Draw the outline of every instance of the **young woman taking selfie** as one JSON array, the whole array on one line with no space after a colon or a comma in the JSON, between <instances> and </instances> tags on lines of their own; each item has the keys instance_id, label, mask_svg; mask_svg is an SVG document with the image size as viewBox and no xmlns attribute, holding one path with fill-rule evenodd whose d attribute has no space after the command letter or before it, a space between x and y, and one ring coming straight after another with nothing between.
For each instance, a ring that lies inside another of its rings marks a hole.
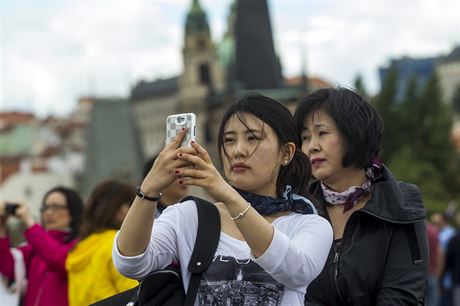
<instances>
[{"instance_id":1,"label":"young woman taking selfie","mask_svg":"<svg viewBox=\"0 0 460 306\"><path fill-rule=\"evenodd\" d=\"M278 102L261 95L253 95L242 98L230 106L223 118L218 135L218 146L225 179L220 174L213 164L208 153L202 146L195 142L189 147L179 147L186 131L181 132L172 144L167 145L160 154L140 187L143 193L155 198L167 186L176 181L182 185L202 187L216 202L221 220L221 231L220 240L212 263L203 276L195 303L201 305L229 304L286 305L303 305L307 286L322 270L332 242L332 229L325 219L317 215L316 210L307 196L307 186L310 176L310 167L308 159L299 149L300 143L291 113ZM114 263L121 273L129 277L140 279L153 271L162 269L174 261L180 264L184 285L187 289L191 274L187 269L197 233L197 214L194 201L188 201L166 208L160 217L154 221L156 204L137 196L116 238L113 251Z\"/></svg>"}]
</instances>

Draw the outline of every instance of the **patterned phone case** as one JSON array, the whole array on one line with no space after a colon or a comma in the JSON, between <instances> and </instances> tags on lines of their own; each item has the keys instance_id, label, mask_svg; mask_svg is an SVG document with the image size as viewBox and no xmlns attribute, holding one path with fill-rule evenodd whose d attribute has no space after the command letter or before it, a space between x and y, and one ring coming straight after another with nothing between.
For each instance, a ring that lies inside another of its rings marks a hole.
<instances>
[{"instance_id":1,"label":"patterned phone case","mask_svg":"<svg viewBox=\"0 0 460 306\"><path fill-rule=\"evenodd\" d=\"M196 115L193 113L185 113L183 114L177 114L168 116L166 122L166 144L171 143L182 128L185 127L187 128L187 134L183 141L182 140L181 146L188 146L191 140L195 140L196 120Z\"/></svg>"}]
</instances>

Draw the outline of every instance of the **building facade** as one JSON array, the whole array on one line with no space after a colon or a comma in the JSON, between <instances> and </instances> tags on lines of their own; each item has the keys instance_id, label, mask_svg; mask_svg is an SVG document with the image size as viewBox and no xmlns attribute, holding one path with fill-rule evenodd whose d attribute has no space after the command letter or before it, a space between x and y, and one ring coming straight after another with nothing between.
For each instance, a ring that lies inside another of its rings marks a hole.
<instances>
[{"instance_id":1,"label":"building facade","mask_svg":"<svg viewBox=\"0 0 460 306\"><path fill-rule=\"evenodd\" d=\"M249 0L234 1L229 8L227 30L223 39L220 43L213 42L206 13L198 0L193 0L185 21L182 53L183 63L183 71L181 75L172 78L150 82L140 81L132 88L130 100L132 104L141 141L144 160L160 151L164 145L165 123L167 116L176 113L193 112L197 114L197 140L209 150L213 160L217 160L215 147L218 127L224 111L237 97L253 92L257 92L267 95L284 103L293 110L299 99L305 92L306 85L301 82L285 82L281 72L281 65L274 46L268 5L266 0L255 1ZM305 82L309 78L302 78Z\"/></svg>"}]
</instances>

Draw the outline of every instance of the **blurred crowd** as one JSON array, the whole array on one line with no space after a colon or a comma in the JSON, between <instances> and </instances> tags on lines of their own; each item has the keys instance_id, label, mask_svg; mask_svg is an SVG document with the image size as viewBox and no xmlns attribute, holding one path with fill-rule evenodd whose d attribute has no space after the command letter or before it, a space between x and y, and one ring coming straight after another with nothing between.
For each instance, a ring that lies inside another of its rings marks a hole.
<instances>
[{"instance_id":1,"label":"blurred crowd","mask_svg":"<svg viewBox=\"0 0 460 306\"><path fill-rule=\"evenodd\" d=\"M71 189L60 186L51 189L44 195L40 212L41 216L40 224L33 219L26 202L9 203L0 201L0 271L3 283L0 289L1 305L69 305L74 306L87 305L103 298L131 288L137 285L137 281L125 278L117 272L113 265L111 256L112 242L135 196L134 187L129 184L113 180L109 180L100 183L94 188L85 205L78 193ZM460 213L433 212L427 222L427 233L430 255L429 275L427 281L426 306L460 306ZM6 222L9 217L18 218L26 229L24 233L25 242L16 248L10 246L9 233ZM167 206L177 202L187 194L187 188L179 184L168 187L163 193L163 201L160 206L160 213ZM146 163L145 174L153 164L153 158Z\"/></svg>"},{"instance_id":2,"label":"blurred crowd","mask_svg":"<svg viewBox=\"0 0 460 306\"><path fill-rule=\"evenodd\" d=\"M54 187L44 194L40 210L40 220L34 219L28 202L7 202L0 198L0 294L0 306L15 306L19 305L30 306L77 306L88 305L107 297L134 287L138 285L138 281L121 276L112 263L112 245L117 231L120 227L135 197L135 186L116 180L107 180L101 182L94 187L85 202L75 190L61 186ZM160 212L168 205L179 202L187 193L187 187L177 184L173 184L163 191L164 195L158 209ZM23 242L17 246L13 245L11 237L14 230L24 229ZM15 229L9 225L11 219L19 220L21 226ZM154 158L146 162L146 173L151 168Z\"/></svg>"},{"instance_id":3,"label":"blurred crowd","mask_svg":"<svg viewBox=\"0 0 460 306\"><path fill-rule=\"evenodd\" d=\"M420 192L414 185L397 181L378 157L383 124L377 112L365 99L347 88L318 90L304 99L294 116L281 103L261 95L245 96L229 107L219 129L219 154L227 180L223 179L204 147L190 140L191 147L179 147L188 129L182 128L175 140L145 164L143 185L137 187L125 182L111 179L99 182L84 201L76 190L62 186L53 187L43 195L38 218L34 218L28 202L0 200L0 306L84 306L134 287L139 283L122 275L140 279L179 259L183 281L191 277L188 265L195 240L191 228L198 228L198 217L193 218L187 202L164 209L182 200L188 193L188 186L200 186L218 203L222 234L218 244L236 260L241 256L261 269L268 288L276 283L282 288L279 305L397 305L460 306L460 213L449 207L445 212L433 212L427 219ZM228 279L219 261L213 274L223 278L215 291L227 290L229 297L241 284L237 276ZM9 226L11 220L19 221L24 229L22 244L12 244L14 229ZM208 305L228 304L210 297ZM228 287L229 279L236 282L236 287ZM252 289L241 295L252 298ZM152 233L153 220L158 224ZM312 174L317 181L309 181Z\"/></svg>"},{"instance_id":4,"label":"blurred crowd","mask_svg":"<svg viewBox=\"0 0 460 306\"><path fill-rule=\"evenodd\" d=\"M455 306L460 305L460 211L455 214L447 212L433 212L427 223L427 233L429 245L430 259L426 306Z\"/></svg>"}]
</instances>

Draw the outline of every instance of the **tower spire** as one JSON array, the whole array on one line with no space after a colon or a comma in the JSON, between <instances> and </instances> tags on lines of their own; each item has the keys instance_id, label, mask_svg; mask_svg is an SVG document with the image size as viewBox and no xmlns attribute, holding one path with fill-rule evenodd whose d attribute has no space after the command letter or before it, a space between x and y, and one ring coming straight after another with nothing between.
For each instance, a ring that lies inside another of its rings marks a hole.
<instances>
[{"instance_id":1,"label":"tower spire","mask_svg":"<svg viewBox=\"0 0 460 306\"><path fill-rule=\"evenodd\" d=\"M216 50L211 38L209 26L206 13L201 6L198 0L193 0L191 7L186 17L184 43L182 52L183 56L184 70L180 82L180 91L181 109L185 111L192 111L199 112L199 110L205 108L209 97L213 96L214 89L222 87L220 77L221 73L218 66L217 55Z\"/></svg>"},{"instance_id":2,"label":"tower spire","mask_svg":"<svg viewBox=\"0 0 460 306\"><path fill-rule=\"evenodd\" d=\"M268 5L266 0L238 0L236 3L236 14L235 31L236 43L235 66L235 76L237 84L246 89L257 89L278 88L282 86L282 76L280 63L275 51L270 20Z\"/></svg>"},{"instance_id":3,"label":"tower spire","mask_svg":"<svg viewBox=\"0 0 460 306\"><path fill-rule=\"evenodd\" d=\"M201 33L209 35L210 33L209 26L206 14L202 8L198 0L193 0L191 8L187 15L185 31L187 36L188 35L197 33Z\"/></svg>"}]
</instances>

